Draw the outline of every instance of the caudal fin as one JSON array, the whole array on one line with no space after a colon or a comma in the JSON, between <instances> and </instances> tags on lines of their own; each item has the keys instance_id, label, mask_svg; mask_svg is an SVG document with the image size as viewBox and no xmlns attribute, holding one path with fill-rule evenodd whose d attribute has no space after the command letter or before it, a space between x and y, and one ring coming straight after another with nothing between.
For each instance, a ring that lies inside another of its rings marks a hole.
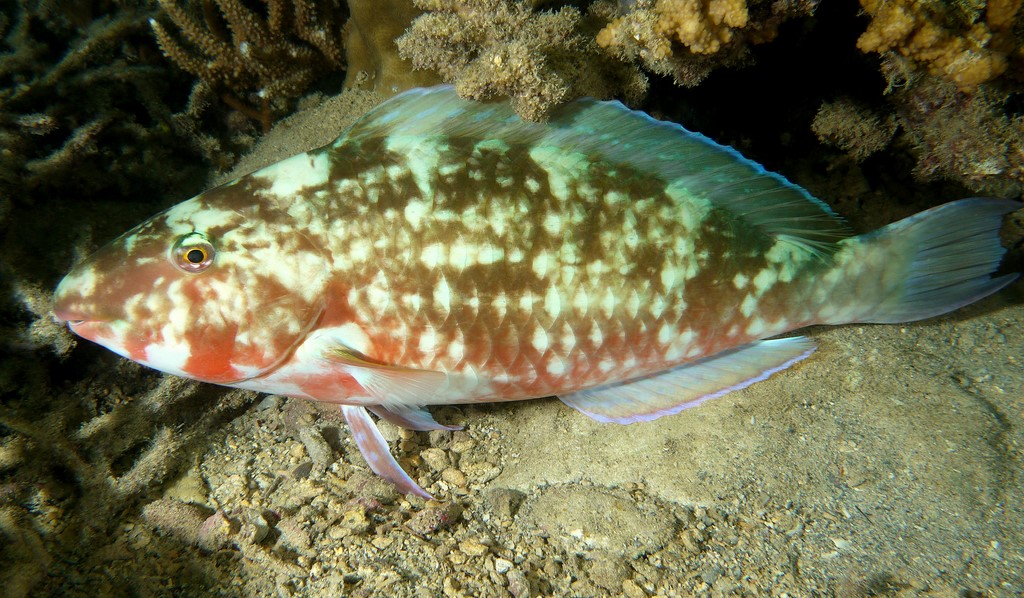
<instances>
[{"instance_id":1,"label":"caudal fin","mask_svg":"<svg viewBox=\"0 0 1024 598\"><path fill-rule=\"evenodd\" d=\"M1017 279L1018 273L993 277L1005 252L1000 242L999 233L1004 215L1022 208L1022 203L1008 200L974 198L952 202L920 213L885 227L860 239L867 246L891 253L892 262L904 264L901 276L871 309L857 319L862 322L895 323L925 319L952 311L994 293Z\"/></svg>"}]
</instances>

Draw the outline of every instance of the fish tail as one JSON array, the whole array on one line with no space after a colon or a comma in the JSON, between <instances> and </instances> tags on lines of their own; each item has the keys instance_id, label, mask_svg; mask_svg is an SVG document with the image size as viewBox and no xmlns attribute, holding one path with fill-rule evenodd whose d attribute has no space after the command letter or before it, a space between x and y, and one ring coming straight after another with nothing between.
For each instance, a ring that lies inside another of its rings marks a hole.
<instances>
[{"instance_id":1,"label":"fish tail","mask_svg":"<svg viewBox=\"0 0 1024 598\"><path fill-rule=\"evenodd\" d=\"M930 209L867 234L841 243L846 245L837 257L840 265L834 276L845 278L847 285L839 284L831 295L834 301L845 296L846 309L831 309L822 314L821 323L847 323L851 322L896 323L926 319L958 309L998 291L1018 278L1016 273L993 277L1006 250L1001 244L999 233L1005 214L1020 209L1022 204L1014 201L984 198L973 198L956 201Z\"/></svg>"}]
</instances>

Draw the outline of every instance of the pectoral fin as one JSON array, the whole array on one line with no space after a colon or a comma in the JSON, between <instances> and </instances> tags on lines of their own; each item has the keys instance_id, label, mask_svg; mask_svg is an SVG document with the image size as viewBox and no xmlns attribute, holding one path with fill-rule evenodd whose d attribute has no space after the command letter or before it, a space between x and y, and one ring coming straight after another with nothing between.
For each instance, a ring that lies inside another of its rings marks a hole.
<instances>
[{"instance_id":1,"label":"pectoral fin","mask_svg":"<svg viewBox=\"0 0 1024 598\"><path fill-rule=\"evenodd\" d=\"M355 351L343 346L331 348L326 357L346 366L346 371L374 398L380 403L387 406L398 405L421 405L436 397L442 396L448 388L448 375L443 372L409 368L378 363Z\"/></svg>"},{"instance_id":2,"label":"pectoral fin","mask_svg":"<svg viewBox=\"0 0 1024 598\"><path fill-rule=\"evenodd\" d=\"M416 495L426 499L433 499L431 495L424 490L404 471L391 454L388 445L364 407L343 405L341 409L348 424L354 439L368 465L379 476L393 483L400 492Z\"/></svg>"},{"instance_id":3,"label":"pectoral fin","mask_svg":"<svg viewBox=\"0 0 1024 598\"><path fill-rule=\"evenodd\" d=\"M657 419L746 387L790 366L810 355L815 349L813 342L803 336L779 339L758 341L650 376L577 392L559 397L563 402L595 420L624 424Z\"/></svg>"}]
</instances>

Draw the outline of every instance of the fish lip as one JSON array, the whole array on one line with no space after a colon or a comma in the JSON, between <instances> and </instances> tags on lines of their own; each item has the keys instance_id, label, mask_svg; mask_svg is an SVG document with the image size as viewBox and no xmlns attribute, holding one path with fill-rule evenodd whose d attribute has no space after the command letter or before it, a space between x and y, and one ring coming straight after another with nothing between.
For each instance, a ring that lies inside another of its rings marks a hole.
<instances>
[{"instance_id":1,"label":"fish lip","mask_svg":"<svg viewBox=\"0 0 1024 598\"><path fill-rule=\"evenodd\" d=\"M106 321L98 318L91 317L84 313L76 312L72 310L54 309L53 313L56 319L60 323L65 323L72 327L79 326L86 323L101 323Z\"/></svg>"}]
</instances>

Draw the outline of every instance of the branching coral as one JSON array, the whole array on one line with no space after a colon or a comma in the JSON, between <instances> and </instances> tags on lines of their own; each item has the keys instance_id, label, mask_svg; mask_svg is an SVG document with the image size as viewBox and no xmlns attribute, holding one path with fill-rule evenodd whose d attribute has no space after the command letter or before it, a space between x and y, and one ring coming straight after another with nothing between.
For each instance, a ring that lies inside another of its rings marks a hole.
<instances>
[{"instance_id":1,"label":"branching coral","mask_svg":"<svg viewBox=\"0 0 1024 598\"><path fill-rule=\"evenodd\" d=\"M626 13L620 14L620 5L608 1L596 2L590 12L608 24L597 34L596 42L626 62L638 61L655 73L673 76L679 85L696 86L716 67L734 64L746 58L749 45L773 40L780 24L789 18L810 14L817 3L812 0L781 0L776 2L737 0L637 0Z\"/></svg>"},{"instance_id":2,"label":"branching coral","mask_svg":"<svg viewBox=\"0 0 1024 598\"><path fill-rule=\"evenodd\" d=\"M979 193L1003 196L1019 195L1024 184L1024 118L1008 116L1002 108L1016 85L1019 92L1021 67L1024 63L1024 49L1019 38L1024 21L1023 0L996 0L949 3L932 0L861 0L861 5L872 20L856 44L861 51L882 53L881 72L888 82L886 93L906 140L914 145L918 160L915 174L922 179L951 179Z\"/></svg>"},{"instance_id":3,"label":"branching coral","mask_svg":"<svg viewBox=\"0 0 1024 598\"><path fill-rule=\"evenodd\" d=\"M253 11L241 0L204 0L202 21L173 0L160 0L160 5L191 47L186 47L160 21L151 21L154 34L164 54L183 69L198 77L208 86L219 93L228 105L259 120L267 131L273 116L287 111L289 101L303 93L315 79L333 70L344 70L344 57L341 45L341 13L334 2L313 0L266 0L266 15Z\"/></svg>"},{"instance_id":4,"label":"branching coral","mask_svg":"<svg viewBox=\"0 0 1024 598\"><path fill-rule=\"evenodd\" d=\"M655 10L660 15L655 30L669 39L678 40L692 52L700 54L712 54L718 51L724 43L731 41L735 31L747 26L749 17L745 0L658 0Z\"/></svg>"},{"instance_id":5,"label":"branching coral","mask_svg":"<svg viewBox=\"0 0 1024 598\"><path fill-rule=\"evenodd\" d=\"M951 3L923 0L861 0L861 7L873 19L856 44L862 52L896 52L924 66L929 72L955 84L962 90L970 90L1001 75L1012 61L1020 61L1024 55L1013 39L1014 24L1020 19L1022 0L990 0L977 6L984 6L984 10L957 11Z\"/></svg>"},{"instance_id":6,"label":"branching coral","mask_svg":"<svg viewBox=\"0 0 1024 598\"><path fill-rule=\"evenodd\" d=\"M899 92L896 99L901 107L898 113L901 125L916 148L919 160L914 174L924 179L944 178L954 180L979 193L1007 197L1019 196L1024 185L1024 116L1008 117L1002 109L1006 96L989 91L982 87L969 94L959 90L952 84L936 77L929 77Z\"/></svg>"},{"instance_id":7,"label":"branching coral","mask_svg":"<svg viewBox=\"0 0 1024 598\"><path fill-rule=\"evenodd\" d=\"M454 83L460 95L476 99L509 96L517 112L528 120L543 120L555 106L582 95L605 97L620 94L635 102L646 91L646 78L637 71L616 63L599 50L592 35L585 33L581 15L574 7L564 7L557 11L534 11L528 2L505 0L417 0L416 5L429 12L415 20L409 31L398 40L400 55L412 61L415 68L436 70L445 81Z\"/></svg>"},{"instance_id":8,"label":"branching coral","mask_svg":"<svg viewBox=\"0 0 1024 598\"><path fill-rule=\"evenodd\" d=\"M156 197L155 190L170 191L186 188L199 169L195 151L167 125L173 120L176 78L160 58L148 30L149 11L83 2L73 11L64 11L53 2L24 2L0 18L0 224L17 222L17 229L0 232L0 252L16 272L3 271L0 276L25 275L36 281L55 265L42 259L54 242L53 222L41 222L31 217L34 212L79 209L89 197L113 203L129 198L139 206L139 199Z\"/></svg>"},{"instance_id":9,"label":"branching coral","mask_svg":"<svg viewBox=\"0 0 1024 598\"><path fill-rule=\"evenodd\" d=\"M120 185L128 185L138 177L153 178L162 175L142 162L160 152L159 147L171 148L180 145L167 138L147 154L131 152L98 160L105 145L140 146L163 134L152 123L166 121L171 112L156 91L166 85L163 69L146 61L139 40L143 39L148 13L131 10L118 10L115 15L101 16L75 33L61 33L66 24L46 21L40 13L25 9L9 15L0 47L10 49L0 54L0 194L30 202L35 191L54 188L70 178L75 180L76 192L95 192L114 182L110 177L96 177L94 173L113 168L121 173ZM56 41L40 43L43 32L57 40L67 40L67 48Z\"/></svg>"},{"instance_id":10,"label":"branching coral","mask_svg":"<svg viewBox=\"0 0 1024 598\"><path fill-rule=\"evenodd\" d=\"M867 107L847 98L842 98L833 102L823 102L815 116L811 128L820 140L835 146L844 151L856 161L860 161L886 147L892 138L898 126L895 116L882 117Z\"/></svg>"}]
</instances>

